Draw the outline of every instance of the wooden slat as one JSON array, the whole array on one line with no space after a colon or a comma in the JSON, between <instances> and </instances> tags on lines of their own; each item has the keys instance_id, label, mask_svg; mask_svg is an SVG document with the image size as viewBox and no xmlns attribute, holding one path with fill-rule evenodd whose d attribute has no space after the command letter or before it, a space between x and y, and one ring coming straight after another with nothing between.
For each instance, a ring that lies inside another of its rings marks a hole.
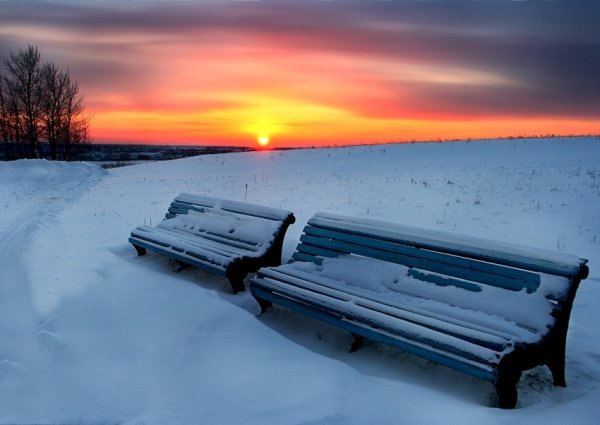
<instances>
[{"instance_id":1,"label":"wooden slat","mask_svg":"<svg viewBox=\"0 0 600 425\"><path fill-rule=\"evenodd\" d=\"M340 230L332 230L311 226L307 226L304 230L306 234L332 239L389 251L411 257L420 258L482 272L488 274L496 275L531 283L538 286L540 282L539 274L524 270L477 260L446 253L442 250L437 250L425 249L403 244L397 241L387 241L374 236L367 237L345 232Z\"/></svg>"},{"instance_id":2,"label":"wooden slat","mask_svg":"<svg viewBox=\"0 0 600 425\"><path fill-rule=\"evenodd\" d=\"M382 239L434 250L440 250L458 255L538 272L542 272L571 278L579 274L587 261L574 256L541 249L462 235L458 235L447 232L429 230L416 227L360 218L348 217L330 213L319 213L309 220L309 225L334 230L338 230L361 236L378 237Z\"/></svg>"},{"instance_id":3,"label":"wooden slat","mask_svg":"<svg viewBox=\"0 0 600 425\"><path fill-rule=\"evenodd\" d=\"M209 240L205 238L193 238L188 235L184 235L181 237L173 238L174 233L157 228L151 227L139 227L132 231L131 236L141 238L151 242L170 247L175 246L186 251L198 252L197 251L213 252L217 255L228 257L247 255L253 252L244 248L231 245L227 245Z\"/></svg>"},{"instance_id":4,"label":"wooden slat","mask_svg":"<svg viewBox=\"0 0 600 425\"><path fill-rule=\"evenodd\" d=\"M301 235L301 244L297 249L301 251L321 255L318 251L322 250L324 256L336 256L332 253L348 254L352 253L386 261L430 271L450 276L482 283L515 291L519 291L524 288L530 293L534 292L539 286L539 280L537 284L529 281L523 281L468 268L460 267L452 264L442 263L425 258L405 255L393 251L394 246L386 245L389 250L375 248L370 246L375 244L368 243L360 245L354 243L308 235ZM364 237L356 242L364 243Z\"/></svg>"},{"instance_id":5,"label":"wooden slat","mask_svg":"<svg viewBox=\"0 0 600 425\"><path fill-rule=\"evenodd\" d=\"M149 242L156 245L164 247L170 247L171 245L172 244L162 242L153 238L149 236L144 236L138 233L133 234L135 233L132 232L131 236L128 241L132 244L134 240L137 240Z\"/></svg>"},{"instance_id":6,"label":"wooden slat","mask_svg":"<svg viewBox=\"0 0 600 425\"><path fill-rule=\"evenodd\" d=\"M143 246L155 252L166 254L171 254L173 257L179 255L183 258L193 258L202 260L206 263L221 265L228 264L234 258L230 253L226 253L218 250L212 250L208 247L189 249L190 247L183 244L177 246L163 243L159 241L148 238L142 238L132 235L129 239L130 243L137 245Z\"/></svg>"},{"instance_id":7,"label":"wooden slat","mask_svg":"<svg viewBox=\"0 0 600 425\"><path fill-rule=\"evenodd\" d=\"M439 286L453 286L474 292L480 292L482 291L481 287L474 283L460 279L456 279L436 274L426 273L420 270L415 269L411 269L408 271L408 275L416 279L421 280L427 282L433 283Z\"/></svg>"},{"instance_id":8,"label":"wooden slat","mask_svg":"<svg viewBox=\"0 0 600 425\"><path fill-rule=\"evenodd\" d=\"M202 207L213 208L228 212L270 220L279 221L284 221L292 219L292 212L267 206L210 197L186 193L182 193L176 197L174 202L194 206L198 205Z\"/></svg>"},{"instance_id":9,"label":"wooden slat","mask_svg":"<svg viewBox=\"0 0 600 425\"><path fill-rule=\"evenodd\" d=\"M225 265L202 261L198 258L195 258L183 252L173 250L163 246L154 244L154 243L136 238L130 237L129 242L133 244L147 249L147 250L156 252L169 258L184 262L184 263L216 273L220 275L225 275Z\"/></svg>"},{"instance_id":10,"label":"wooden slat","mask_svg":"<svg viewBox=\"0 0 600 425\"><path fill-rule=\"evenodd\" d=\"M254 241L250 241L235 237L228 233L218 233L204 229L200 230L190 230L178 228L170 229L171 233L179 235L197 240L198 237L209 240L212 240L219 243L232 246L255 251L259 248L258 243Z\"/></svg>"},{"instance_id":11,"label":"wooden slat","mask_svg":"<svg viewBox=\"0 0 600 425\"><path fill-rule=\"evenodd\" d=\"M227 234L223 233L218 233L211 231L207 231L202 235L208 239L212 239L226 244L230 244L234 245L239 244L249 249L253 249L254 251L258 247L259 243L254 241L250 241L236 237L231 236L228 232Z\"/></svg>"},{"instance_id":12,"label":"wooden slat","mask_svg":"<svg viewBox=\"0 0 600 425\"><path fill-rule=\"evenodd\" d=\"M473 344L472 350L460 349L458 345L470 346L469 342L464 339L438 331L440 339L435 339L430 335L437 331L430 328L430 332L425 332L426 327L416 323L402 320L375 310L362 309L354 304L345 305L347 301L325 296L313 291L308 291L298 287L291 291L288 286L269 287L273 282L265 278L260 284L263 288L267 288L289 299L294 299L303 304L312 305L320 309L328 311L342 317L347 321L356 321L374 328L381 329L398 337L406 338L419 343L438 348L446 352L455 354L470 360L483 361L482 357L474 354L475 351L486 351L492 356L491 349L484 350L482 345ZM456 339L461 342L454 345L443 342L443 339ZM422 336L427 333L429 336Z\"/></svg>"},{"instance_id":13,"label":"wooden slat","mask_svg":"<svg viewBox=\"0 0 600 425\"><path fill-rule=\"evenodd\" d=\"M292 256L292 260L299 261L312 262L320 265L323 262L323 258L298 251L295 251Z\"/></svg>"},{"instance_id":14,"label":"wooden slat","mask_svg":"<svg viewBox=\"0 0 600 425\"><path fill-rule=\"evenodd\" d=\"M311 305L344 318L345 321L355 321L375 329L380 329L399 338L405 338L420 344L435 347L444 352L460 356L468 360L488 363L493 359L497 359L497 350L485 346L483 341L472 342L457 332L453 333L446 329L430 327L423 324L402 318L402 311L397 311L398 316L393 316L380 311L365 308L353 302L334 298L317 290L298 287L291 290L289 285L281 285L276 281L270 278L264 278L253 281L253 285L264 288L281 295L290 300L296 300L299 304ZM503 350L505 346L499 345L498 349Z\"/></svg>"},{"instance_id":15,"label":"wooden slat","mask_svg":"<svg viewBox=\"0 0 600 425\"><path fill-rule=\"evenodd\" d=\"M329 249L319 245L315 244L302 243L297 246L297 251L302 253L321 257L326 258L334 258L340 255L349 253L345 250L337 249L337 247L333 247L336 249ZM302 235L300 240L304 242L303 238L306 236Z\"/></svg>"},{"instance_id":16,"label":"wooden slat","mask_svg":"<svg viewBox=\"0 0 600 425\"><path fill-rule=\"evenodd\" d=\"M185 243L201 247L208 246L213 246L218 247L223 250L235 254L256 252L257 248L254 244L250 244L225 238L221 238L213 235L208 235L205 233L194 234L176 229L163 229L159 227L140 226L132 231L132 235L139 235L142 231L144 237L150 237L150 235L156 235L154 238L166 241L166 238L171 239L175 238Z\"/></svg>"},{"instance_id":17,"label":"wooden slat","mask_svg":"<svg viewBox=\"0 0 600 425\"><path fill-rule=\"evenodd\" d=\"M174 200L171 204L170 207L171 209L178 210L187 211L191 210L196 211L202 213L206 211L207 209L211 209L212 207L205 205L191 204Z\"/></svg>"},{"instance_id":18,"label":"wooden slat","mask_svg":"<svg viewBox=\"0 0 600 425\"><path fill-rule=\"evenodd\" d=\"M302 288L331 296L336 298L349 300L356 297L355 302L368 308L383 311L387 311L391 314L397 314L397 311L404 311L419 317L428 318L463 329L467 329L492 336L488 341L512 341L520 338L514 333L509 333L503 330L493 328L488 324L484 326L473 322L464 320L463 308L459 306L456 310L457 314L453 315L449 312L443 315L419 308L412 304L380 296L370 291L360 289L356 287L343 284L335 280L306 271L302 271L288 266L266 268L260 269L256 278L268 278L279 281L284 285ZM530 331L515 324L520 335L530 333ZM408 299L413 299L414 295L408 295Z\"/></svg>"},{"instance_id":19,"label":"wooden slat","mask_svg":"<svg viewBox=\"0 0 600 425\"><path fill-rule=\"evenodd\" d=\"M427 359L447 366L484 380L493 381L497 378L494 368L487 365L468 360L444 351L400 337L400 336L353 321L348 321L330 311L321 309L313 305L301 303L258 286L251 286L250 290L256 298L267 300L293 311L299 312L348 331L398 348L406 352L418 355Z\"/></svg>"}]
</instances>

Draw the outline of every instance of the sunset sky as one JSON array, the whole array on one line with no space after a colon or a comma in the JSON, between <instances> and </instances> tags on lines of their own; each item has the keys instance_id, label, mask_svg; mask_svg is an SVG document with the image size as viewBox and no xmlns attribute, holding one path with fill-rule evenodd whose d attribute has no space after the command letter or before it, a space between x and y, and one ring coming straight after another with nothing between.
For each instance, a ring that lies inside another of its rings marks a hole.
<instances>
[{"instance_id":1,"label":"sunset sky","mask_svg":"<svg viewBox=\"0 0 600 425\"><path fill-rule=\"evenodd\" d=\"M268 138L272 147L280 147L548 134L600 134L600 1L560 0L556 1L464 0L421 1L411 0L259 0L255 1L67 0L58 1L0 0L0 57L31 44L39 47L43 58L69 70L85 96L87 111L94 115L90 131L96 142L256 145L259 137Z\"/></svg>"}]
</instances>

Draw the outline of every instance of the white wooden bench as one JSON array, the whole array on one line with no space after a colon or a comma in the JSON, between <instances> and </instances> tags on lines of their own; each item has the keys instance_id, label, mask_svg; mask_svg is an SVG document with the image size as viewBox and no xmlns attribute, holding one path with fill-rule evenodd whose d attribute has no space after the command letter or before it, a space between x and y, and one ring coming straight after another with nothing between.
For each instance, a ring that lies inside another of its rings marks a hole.
<instances>
[{"instance_id":1,"label":"white wooden bench","mask_svg":"<svg viewBox=\"0 0 600 425\"><path fill-rule=\"evenodd\" d=\"M588 274L587 261L570 255L449 233L320 212L308 222L291 263L275 267L261 268L250 284L250 291L258 301L263 312L273 303L308 315L351 332L356 337L351 349L358 348L364 337L388 344L493 383L497 392L499 407L514 408L517 401L517 384L523 371L545 364L551 369L555 385L565 386L565 346L571 308L579 284Z\"/></svg>"},{"instance_id":2,"label":"white wooden bench","mask_svg":"<svg viewBox=\"0 0 600 425\"><path fill-rule=\"evenodd\" d=\"M182 193L172 202L164 220L154 227L142 226L135 228L131 233L129 241L136 249L139 255L144 255L149 249L174 259L181 263L201 268L224 275L228 278L234 293L244 290L244 278L249 272L253 272L264 266L273 266L281 264L282 247L285 233L289 225L295 222L293 214L289 211L241 202L185 193Z\"/></svg>"}]
</instances>

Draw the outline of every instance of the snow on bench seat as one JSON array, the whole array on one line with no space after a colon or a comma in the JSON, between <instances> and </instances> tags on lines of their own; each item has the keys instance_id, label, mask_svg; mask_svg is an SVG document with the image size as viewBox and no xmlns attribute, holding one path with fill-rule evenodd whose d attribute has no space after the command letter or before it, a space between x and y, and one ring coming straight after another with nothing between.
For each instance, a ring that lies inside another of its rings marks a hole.
<instances>
[{"instance_id":1,"label":"snow on bench seat","mask_svg":"<svg viewBox=\"0 0 600 425\"><path fill-rule=\"evenodd\" d=\"M564 385L564 361L566 336L571 306L580 280L587 276L586 261L570 255L414 227L325 213L321 213L309 220L290 264L260 269L249 288L263 311L273 303L298 311L350 331L359 339L366 337L386 343L480 378L494 382L501 407L514 407L517 400L516 386L522 371L544 364L550 367L556 385Z\"/></svg>"},{"instance_id":2,"label":"snow on bench seat","mask_svg":"<svg viewBox=\"0 0 600 425\"><path fill-rule=\"evenodd\" d=\"M171 204L164 220L154 227L140 226L133 230L129 239L141 256L149 249L175 259L179 262L207 269L228 276L234 293L244 289L243 280L246 274L263 266L280 264L283 239L289 225L295 221L293 214L288 211L240 202L184 193L179 195Z\"/></svg>"}]
</instances>

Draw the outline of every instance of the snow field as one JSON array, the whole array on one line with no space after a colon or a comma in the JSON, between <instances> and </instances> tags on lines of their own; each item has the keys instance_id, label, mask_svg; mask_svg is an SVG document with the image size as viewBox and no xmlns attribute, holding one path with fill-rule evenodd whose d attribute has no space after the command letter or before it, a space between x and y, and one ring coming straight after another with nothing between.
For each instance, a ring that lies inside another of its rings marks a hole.
<instances>
[{"instance_id":1,"label":"snow field","mask_svg":"<svg viewBox=\"0 0 600 425\"><path fill-rule=\"evenodd\" d=\"M563 423L577 417L577 424L596 424L600 393L600 341L596 336L600 298L600 141L596 138L364 146L340 149L315 149L206 156L113 169L107 174L88 164L55 164L38 161L0 164L2 255L0 271L0 423L247 424L347 424L444 423L453 416L465 424ZM567 389L552 387L550 373L542 368L529 372L521 382L519 406L514 412L488 408L491 385L379 344L370 344L355 354L346 353L351 338L343 332L276 307L257 320L257 305L248 293L233 296L225 279L190 268L175 274L174 265L159 255L138 256L126 240L135 225L159 223L173 198L183 191L261 204L294 211L297 221L287 232L283 259L290 258L306 221L317 211L328 211L425 227L570 253L589 259L590 277L583 281L574 305L567 348Z\"/></svg>"}]
</instances>

